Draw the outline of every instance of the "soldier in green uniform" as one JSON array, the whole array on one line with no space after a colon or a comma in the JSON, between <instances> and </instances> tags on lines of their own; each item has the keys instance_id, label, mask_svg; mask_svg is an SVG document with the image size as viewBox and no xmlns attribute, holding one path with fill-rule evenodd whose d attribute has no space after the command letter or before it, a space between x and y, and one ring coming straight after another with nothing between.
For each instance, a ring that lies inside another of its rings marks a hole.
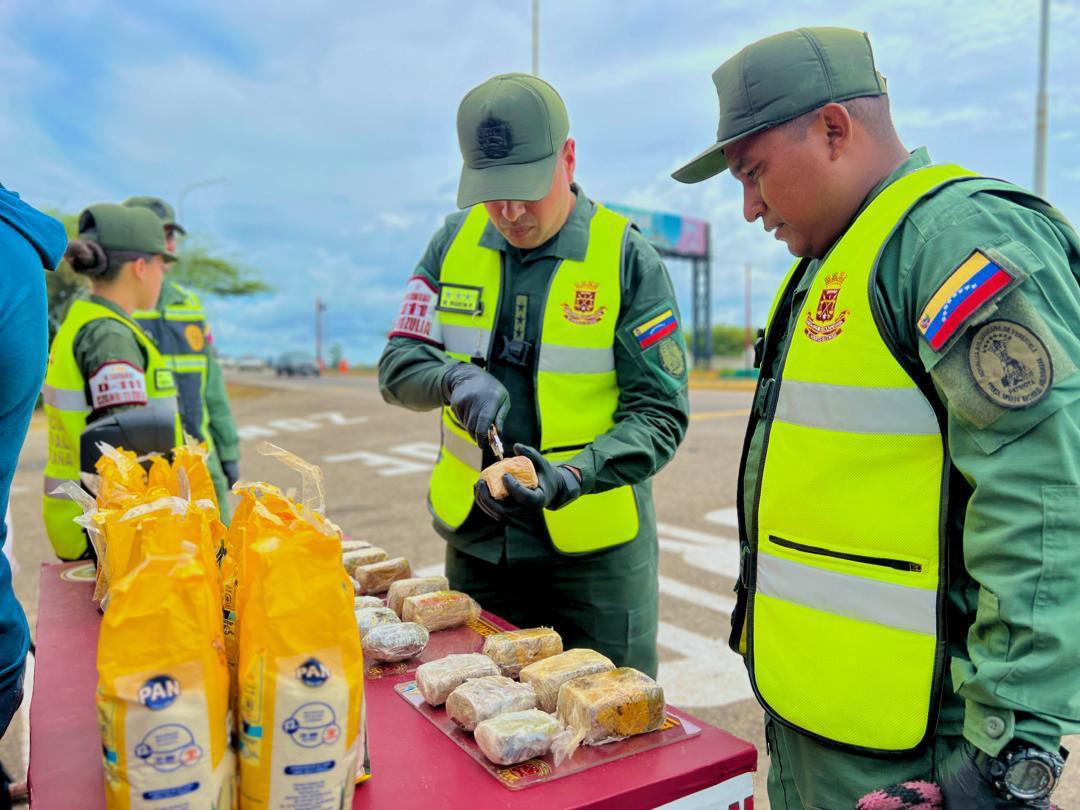
<instances>
[{"instance_id":1,"label":"soldier in green uniform","mask_svg":"<svg viewBox=\"0 0 1080 810\"><path fill-rule=\"evenodd\" d=\"M58 557L68 560L91 556L92 552L83 529L72 521L82 509L65 495L53 493L64 481L79 483L82 471L92 471L96 444L100 440L138 452L169 452L181 439L175 383L172 373L153 342L130 317L135 310L153 308L160 293L167 262L176 258L167 248L159 221L147 210L102 203L89 206L78 215L79 238L70 241L65 257L74 270L91 280L91 296L73 302L53 342L42 392L49 433L43 509L48 536Z\"/></svg>"},{"instance_id":2,"label":"soldier in green uniform","mask_svg":"<svg viewBox=\"0 0 1080 810\"><path fill-rule=\"evenodd\" d=\"M914 801L926 785L896 784L929 779L941 785L949 808L1046 807L1062 768L1060 737L1080 731L1080 638L1072 625L1080 611L1080 373L1080 239L1059 211L1021 188L953 166L934 166L925 148L908 152L893 129L885 86L864 33L812 27L754 42L713 73L720 109L718 142L673 175L682 182L698 182L727 169L742 186L745 219L759 221L799 258L779 291L764 338L759 382L744 447L739 502L743 565L731 645L745 654L754 690L767 712L770 799L775 808L851 808L863 794Z\"/></svg>"},{"instance_id":3,"label":"soldier in green uniform","mask_svg":"<svg viewBox=\"0 0 1080 810\"><path fill-rule=\"evenodd\" d=\"M229 510L228 492L239 478L239 439L231 411L221 370L212 348L211 331L198 297L193 292L166 277L156 308L138 311L133 315L153 338L173 369L176 380L184 429L187 434L207 443L210 450L208 465L218 498L222 520L228 524ZM124 201L124 206L147 208L159 218L164 229L167 248L175 252L177 235L185 235L185 230L176 220L172 206L158 197L136 196Z\"/></svg>"},{"instance_id":4,"label":"soldier in green uniform","mask_svg":"<svg viewBox=\"0 0 1080 810\"><path fill-rule=\"evenodd\" d=\"M457 199L462 212L451 215L433 237L407 285L405 301L379 365L380 388L387 402L416 410L442 409L442 445L428 494L435 530L447 541L446 570L452 587L471 593L482 605L522 627L553 625L568 647L595 648L617 662L655 675L658 592L656 523L649 479L671 459L684 434L688 418L685 346L670 278L657 253L628 221L590 200L574 181L575 149L563 100L550 85L525 73L495 76L465 95L456 120L464 165ZM487 434L494 425L508 453L529 456L536 467L541 486L533 492L510 482L511 496L498 502L478 480L481 469L497 461Z\"/></svg>"}]
</instances>

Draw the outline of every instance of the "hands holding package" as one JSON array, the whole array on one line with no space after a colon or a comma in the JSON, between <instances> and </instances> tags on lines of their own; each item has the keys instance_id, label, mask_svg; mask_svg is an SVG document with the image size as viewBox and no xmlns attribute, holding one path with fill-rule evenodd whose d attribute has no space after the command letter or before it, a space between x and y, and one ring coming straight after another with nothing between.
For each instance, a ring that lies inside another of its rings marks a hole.
<instances>
[{"instance_id":1,"label":"hands holding package","mask_svg":"<svg viewBox=\"0 0 1080 810\"><path fill-rule=\"evenodd\" d=\"M515 513L545 509L557 509L570 503L580 495L580 478L574 469L561 465L552 465L535 449L519 443L514 445L514 456L498 462L484 470L474 489L475 502L487 514L496 520L503 520ZM487 441L488 429L493 426L500 432L510 407L509 396L504 386L490 374L474 364L462 363L450 368L441 381L443 398L467 432L482 447Z\"/></svg>"}]
</instances>

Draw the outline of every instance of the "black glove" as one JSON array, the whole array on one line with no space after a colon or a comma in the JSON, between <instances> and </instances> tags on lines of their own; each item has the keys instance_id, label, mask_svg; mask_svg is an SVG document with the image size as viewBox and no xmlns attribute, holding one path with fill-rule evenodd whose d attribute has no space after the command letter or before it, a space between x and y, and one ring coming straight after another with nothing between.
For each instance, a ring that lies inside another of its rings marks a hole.
<instances>
[{"instance_id":1,"label":"black glove","mask_svg":"<svg viewBox=\"0 0 1080 810\"><path fill-rule=\"evenodd\" d=\"M442 377L441 386L443 400L451 409L464 428L481 447L487 444L487 433L493 424L501 432L506 415L510 409L509 395L504 386L489 373L472 363L461 363L450 368Z\"/></svg>"},{"instance_id":2,"label":"black glove","mask_svg":"<svg viewBox=\"0 0 1080 810\"><path fill-rule=\"evenodd\" d=\"M228 486L230 490L236 484L239 479L239 470L238 461L221 461L221 466L227 481Z\"/></svg>"},{"instance_id":3,"label":"black glove","mask_svg":"<svg viewBox=\"0 0 1080 810\"><path fill-rule=\"evenodd\" d=\"M1027 802L1006 798L994 786L988 767L992 759L966 740L945 761L939 781L945 800L945 808L963 808L967 810L1008 810L1026 808L1043 808L1047 810L1052 807L1049 799Z\"/></svg>"},{"instance_id":4,"label":"black glove","mask_svg":"<svg viewBox=\"0 0 1080 810\"><path fill-rule=\"evenodd\" d=\"M521 484L515 477L507 473L502 477L509 494L500 501L492 496L485 480L478 481L474 488L474 498L478 506L487 514L496 520L502 520L515 513L537 511L545 508L558 510L581 495L581 482L571 469L563 465L555 466L546 460L537 450L519 443L514 445L515 454L529 458L533 463L538 479L538 486L534 489Z\"/></svg>"}]
</instances>

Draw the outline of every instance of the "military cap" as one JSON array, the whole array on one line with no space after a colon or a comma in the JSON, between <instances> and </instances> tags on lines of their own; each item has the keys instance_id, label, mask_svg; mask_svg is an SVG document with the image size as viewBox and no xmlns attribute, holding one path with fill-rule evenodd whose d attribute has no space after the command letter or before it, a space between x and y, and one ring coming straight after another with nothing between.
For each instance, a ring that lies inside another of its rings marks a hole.
<instances>
[{"instance_id":1,"label":"military cap","mask_svg":"<svg viewBox=\"0 0 1080 810\"><path fill-rule=\"evenodd\" d=\"M140 207L150 209L158 218L162 227L171 227L181 235L186 235L186 231L176 220L173 207L161 198L150 196L133 196L124 201L123 205L129 207Z\"/></svg>"},{"instance_id":2,"label":"military cap","mask_svg":"<svg viewBox=\"0 0 1080 810\"><path fill-rule=\"evenodd\" d=\"M569 133L568 115L562 99L550 84L530 74L509 73L494 76L470 91L460 104L457 119L458 139L464 163L459 185L457 202L460 209L490 200L513 200L534 201L544 198L550 190L560 153Z\"/></svg>"},{"instance_id":3,"label":"military cap","mask_svg":"<svg viewBox=\"0 0 1080 810\"><path fill-rule=\"evenodd\" d=\"M161 254L167 261L175 261L177 257L166 249L161 220L146 208L103 203L98 203L89 206L80 213L78 221L79 239L95 242L107 251L141 253L150 255Z\"/></svg>"},{"instance_id":4,"label":"military cap","mask_svg":"<svg viewBox=\"0 0 1080 810\"><path fill-rule=\"evenodd\" d=\"M712 75L719 101L719 123L716 143L673 173L674 180L695 184L727 169L725 147L751 134L773 127L830 103L886 94L885 78L876 70L868 35L855 30L831 27L813 27L780 33L752 43L721 65Z\"/></svg>"}]
</instances>

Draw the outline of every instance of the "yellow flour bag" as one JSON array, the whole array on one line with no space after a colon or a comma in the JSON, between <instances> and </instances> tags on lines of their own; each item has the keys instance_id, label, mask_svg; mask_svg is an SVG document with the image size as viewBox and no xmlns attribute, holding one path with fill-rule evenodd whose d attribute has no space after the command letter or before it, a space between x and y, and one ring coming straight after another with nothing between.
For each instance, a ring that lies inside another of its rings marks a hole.
<instances>
[{"instance_id":1,"label":"yellow flour bag","mask_svg":"<svg viewBox=\"0 0 1080 810\"><path fill-rule=\"evenodd\" d=\"M268 519L256 538L247 537L240 554L238 613L239 623L240 804L242 808L310 808L314 810L338 810L351 806L358 764L366 749L361 718L363 703L363 658L353 615L353 599L343 586L340 539L302 519L276 526ZM271 513L260 503L253 510L264 518Z\"/></svg>"},{"instance_id":2,"label":"yellow flour bag","mask_svg":"<svg viewBox=\"0 0 1080 810\"><path fill-rule=\"evenodd\" d=\"M98 508L127 508L134 504L135 500L144 494L147 487L147 475L134 452L100 443L99 447L103 453L96 462L95 467L99 479L97 495Z\"/></svg>"},{"instance_id":3,"label":"yellow flour bag","mask_svg":"<svg viewBox=\"0 0 1080 810\"><path fill-rule=\"evenodd\" d=\"M96 699L103 750L106 802L108 810L155 807L173 810L228 810L235 806L235 757L229 746L228 675L225 663L218 599L207 586L207 572L193 552L177 556L148 558L128 575L110 584L111 605L103 620L98 648L98 689Z\"/></svg>"},{"instance_id":4,"label":"yellow flour bag","mask_svg":"<svg viewBox=\"0 0 1080 810\"><path fill-rule=\"evenodd\" d=\"M207 465L208 450L205 443L200 443L188 436L186 443L175 448L173 452L173 467L179 479L181 469L186 475L190 489L189 496L191 501L207 500L214 504L215 509L219 509L216 492Z\"/></svg>"}]
</instances>

